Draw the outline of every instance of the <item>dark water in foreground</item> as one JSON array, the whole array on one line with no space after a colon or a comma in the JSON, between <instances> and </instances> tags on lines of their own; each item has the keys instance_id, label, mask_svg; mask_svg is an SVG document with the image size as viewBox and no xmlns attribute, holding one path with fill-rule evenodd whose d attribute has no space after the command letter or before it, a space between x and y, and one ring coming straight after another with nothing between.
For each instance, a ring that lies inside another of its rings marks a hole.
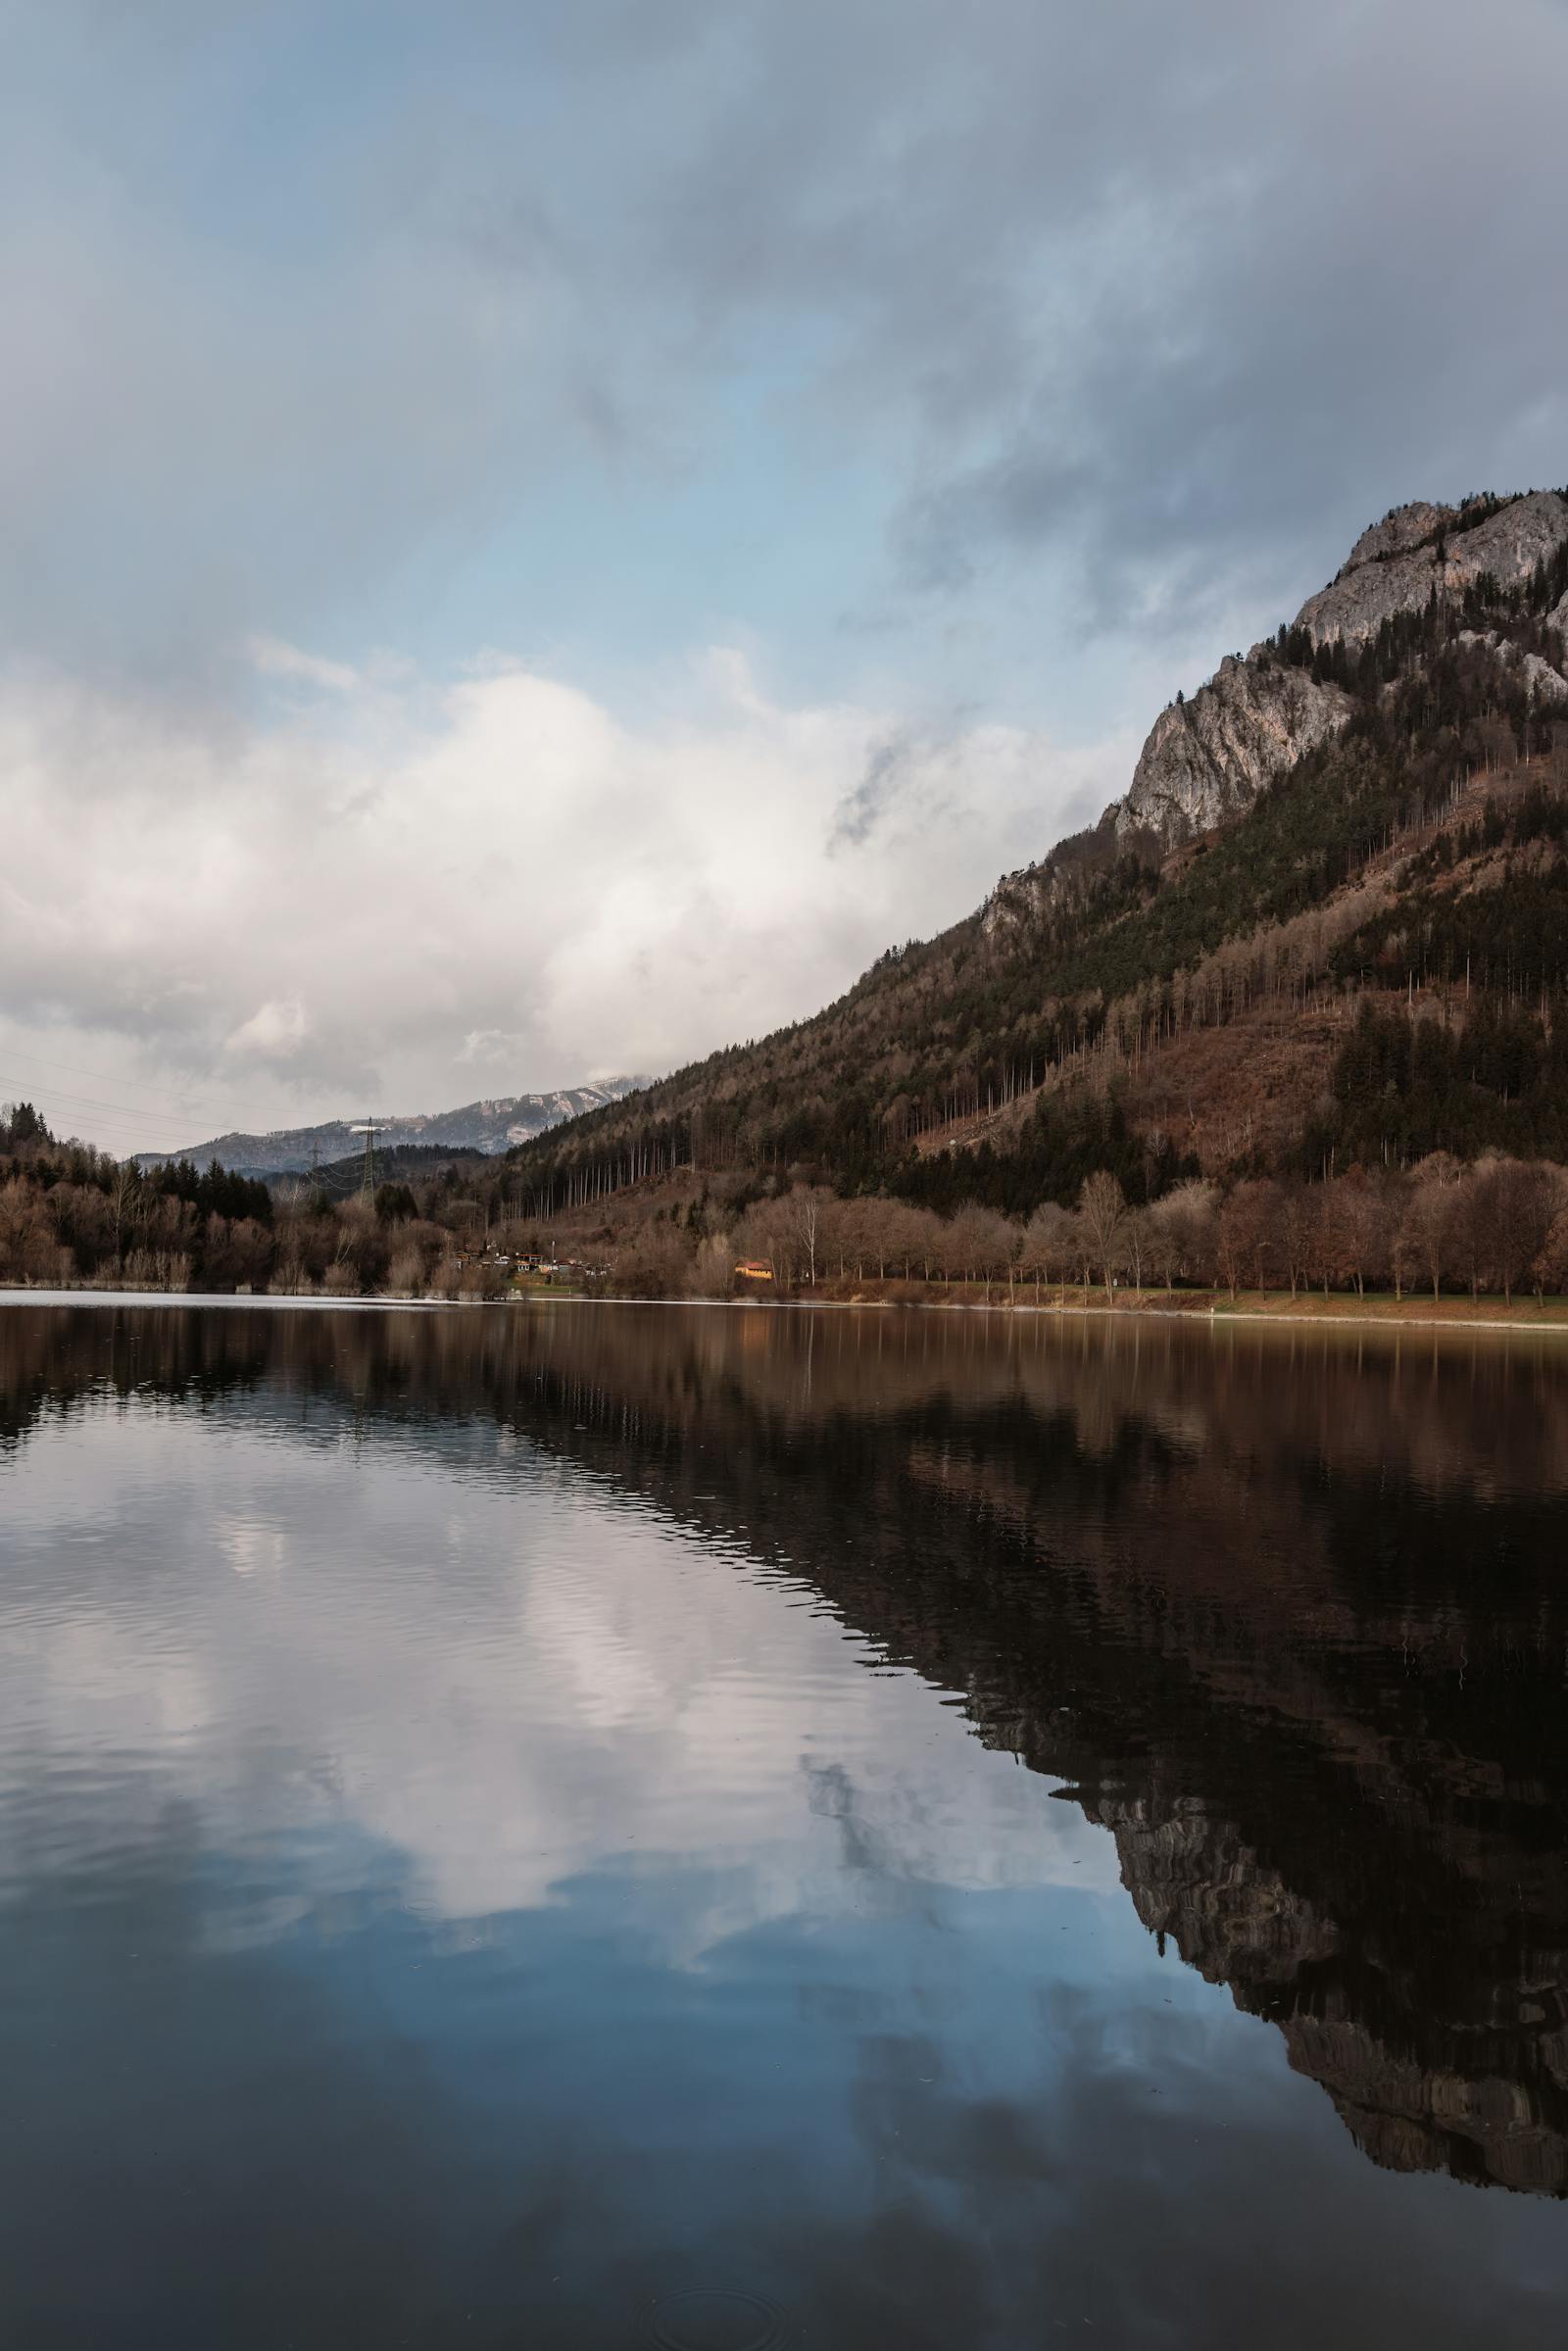
<instances>
[{"instance_id":1,"label":"dark water in foreground","mask_svg":"<svg viewBox=\"0 0 1568 2351\"><path fill-rule=\"evenodd\" d=\"M1568 2331L1568 1350L1536 1344L955 1318L583 1307L372 1313L47 1306L0 1303L0 2335L9 2346L1540 2346Z\"/></svg>"}]
</instances>

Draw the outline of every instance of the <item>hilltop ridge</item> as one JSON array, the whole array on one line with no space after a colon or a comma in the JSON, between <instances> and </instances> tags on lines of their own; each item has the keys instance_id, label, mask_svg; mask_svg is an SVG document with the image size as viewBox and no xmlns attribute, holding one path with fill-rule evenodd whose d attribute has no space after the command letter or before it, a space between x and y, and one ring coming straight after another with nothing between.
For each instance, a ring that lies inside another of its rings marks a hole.
<instances>
[{"instance_id":1,"label":"hilltop ridge","mask_svg":"<svg viewBox=\"0 0 1568 2351\"><path fill-rule=\"evenodd\" d=\"M1474 1052L1441 1114L1391 1103L1379 1151L1404 1155L1428 1133L1464 1153L1492 1141L1543 1148L1563 1122L1546 1080L1556 997L1568 984L1568 871L1559 813L1568 785L1568 493L1536 491L1399 507L1361 532L1336 577L1267 637L1156 716L1125 792L1093 826L999 882L983 906L932 940L894 948L820 1014L702 1061L517 1148L511 1155L538 1205L611 1195L676 1166L796 1174L850 1189L890 1187L941 1206L973 1196L1012 1209L1065 1191L1107 1151L1136 1189L1157 1189L1180 1163L1223 1176L1302 1157L1346 1118L1334 1102L1336 1056L1350 999L1397 982L1411 1013L1457 1018L1522 1020L1516 1084Z\"/></svg>"},{"instance_id":2,"label":"hilltop ridge","mask_svg":"<svg viewBox=\"0 0 1568 2351\"><path fill-rule=\"evenodd\" d=\"M560 1123L614 1102L647 1084L646 1077L626 1076L553 1091L481 1099L444 1113L392 1116L383 1121L377 1147L392 1151L410 1146L430 1146L496 1155ZM216 1159L227 1168L249 1175L297 1174L343 1159L361 1148L351 1120L340 1119L264 1133L231 1131L176 1151L137 1153L137 1163L147 1169L185 1159L200 1167Z\"/></svg>"},{"instance_id":3,"label":"hilltop ridge","mask_svg":"<svg viewBox=\"0 0 1568 2351\"><path fill-rule=\"evenodd\" d=\"M1475 498L1454 509L1420 503L1399 508L1361 535L1335 580L1304 603L1295 625L1308 631L1316 644L1340 639L1363 643L1396 614L1420 611L1434 593L1454 595L1490 579L1504 590L1523 584L1568 536L1568 496L1560 492L1532 492L1506 499ZM1567 597L1554 614L1558 627L1568 627Z\"/></svg>"},{"instance_id":4,"label":"hilltop ridge","mask_svg":"<svg viewBox=\"0 0 1568 2351\"><path fill-rule=\"evenodd\" d=\"M1036 868L1037 894L1046 897L1084 842L1109 834L1118 848L1152 846L1161 853L1245 813L1262 792L1351 722L1356 705L1344 686L1302 664L1300 655L1333 646L1363 649L1392 621L1422 614L1434 601L1516 594L1568 541L1568 494L1532 492L1506 499L1478 497L1451 508L1421 502L1396 509L1361 534L1332 584L1305 600L1291 627L1241 655L1229 655L1192 697L1180 696L1156 719L1144 745L1127 794L1107 807L1093 833L1057 846ZM1568 700L1568 681L1559 667L1568 650L1567 591L1544 619L1564 640L1553 665L1533 653L1520 655L1533 690ZM1493 630L1486 640L1504 659L1509 641Z\"/></svg>"}]
</instances>

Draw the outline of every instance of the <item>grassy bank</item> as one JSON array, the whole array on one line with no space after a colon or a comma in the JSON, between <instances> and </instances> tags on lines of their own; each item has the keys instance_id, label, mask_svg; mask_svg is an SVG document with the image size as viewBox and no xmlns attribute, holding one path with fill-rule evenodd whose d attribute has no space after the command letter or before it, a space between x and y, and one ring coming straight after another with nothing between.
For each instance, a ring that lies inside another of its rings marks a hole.
<instances>
[{"instance_id":1,"label":"grassy bank","mask_svg":"<svg viewBox=\"0 0 1568 2351\"><path fill-rule=\"evenodd\" d=\"M1108 1296L1102 1288L993 1284L900 1281L858 1284L826 1282L780 1296L762 1290L724 1299L520 1284L496 1296L422 1297L388 1289L366 1294L202 1292L145 1286L132 1289L102 1284L0 1285L0 1296L41 1303L155 1301L316 1306L524 1304L601 1302L725 1305L768 1309L906 1309L1088 1318L1144 1316L1214 1323L1278 1322L1465 1330L1568 1331L1568 1297L1513 1298L1489 1297L1334 1293L1242 1291L1116 1287Z\"/></svg>"},{"instance_id":2,"label":"grassy bank","mask_svg":"<svg viewBox=\"0 0 1568 2351\"><path fill-rule=\"evenodd\" d=\"M796 1291L780 1302L843 1305L881 1305L1082 1315L1174 1315L1188 1318L1380 1322L1449 1327L1568 1328L1568 1296L1515 1297L1510 1302L1492 1295L1410 1293L1335 1291L1239 1290L1234 1297L1224 1288L1115 1286L1108 1295L1102 1285L1012 1283L894 1281L857 1283L830 1281Z\"/></svg>"}]
</instances>

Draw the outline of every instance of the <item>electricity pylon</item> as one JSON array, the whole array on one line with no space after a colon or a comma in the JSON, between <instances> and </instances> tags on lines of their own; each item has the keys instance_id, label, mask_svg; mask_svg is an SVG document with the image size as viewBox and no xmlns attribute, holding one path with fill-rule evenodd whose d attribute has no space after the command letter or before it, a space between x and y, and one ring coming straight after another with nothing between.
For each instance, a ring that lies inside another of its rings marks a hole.
<instances>
[{"instance_id":1,"label":"electricity pylon","mask_svg":"<svg viewBox=\"0 0 1568 2351\"><path fill-rule=\"evenodd\" d=\"M365 1171L362 1188L363 1198L373 1200L375 1187L374 1180L374 1141L377 1134L387 1131L386 1125L368 1118L362 1122L356 1122L351 1128L351 1132L365 1135Z\"/></svg>"}]
</instances>

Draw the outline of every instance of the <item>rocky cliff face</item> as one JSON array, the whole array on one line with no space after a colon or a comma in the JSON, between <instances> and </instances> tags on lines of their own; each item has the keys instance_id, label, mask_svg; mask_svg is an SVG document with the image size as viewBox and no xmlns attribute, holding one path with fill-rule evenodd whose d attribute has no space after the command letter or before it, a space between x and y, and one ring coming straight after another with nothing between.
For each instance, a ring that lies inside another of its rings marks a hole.
<instances>
[{"instance_id":1,"label":"rocky cliff face","mask_svg":"<svg viewBox=\"0 0 1568 2351\"><path fill-rule=\"evenodd\" d=\"M1462 646L1486 646L1515 667L1526 685L1533 702L1558 705L1568 703L1568 679L1534 653L1523 653L1495 631L1460 631L1457 641Z\"/></svg>"},{"instance_id":2,"label":"rocky cliff face","mask_svg":"<svg viewBox=\"0 0 1568 2351\"><path fill-rule=\"evenodd\" d=\"M1289 772L1305 754L1343 729L1354 707L1343 690L1274 660L1268 648L1257 647L1245 659L1230 655L1210 682L1163 711L1144 745L1128 793L1105 809L1095 832L1063 845L1045 861L1002 878L982 910L982 932L989 941L1006 941L1051 909L1070 875L1114 851L1148 845L1161 855L1247 811L1267 787Z\"/></svg>"},{"instance_id":3,"label":"rocky cliff face","mask_svg":"<svg viewBox=\"0 0 1568 2351\"><path fill-rule=\"evenodd\" d=\"M1354 643L1373 637L1384 620L1399 612L1424 609L1434 590L1461 591L1489 572L1504 587L1520 583L1568 537L1568 499L1556 491L1526 494L1496 507L1478 502L1475 511L1419 504L1400 509L1361 536L1335 582L1305 602L1297 619L1319 643L1340 638Z\"/></svg>"},{"instance_id":4,"label":"rocky cliff face","mask_svg":"<svg viewBox=\"0 0 1568 2351\"><path fill-rule=\"evenodd\" d=\"M1315 683L1306 671L1275 664L1255 652L1246 660L1228 656L1214 678L1190 699L1169 707L1156 721L1142 751L1128 794L1108 811L1118 843L1148 832L1168 849L1247 810L1268 785L1292 768L1304 754L1340 730L1350 716L1352 702L1337 686Z\"/></svg>"},{"instance_id":5,"label":"rocky cliff face","mask_svg":"<svg viewBox=\"0 0 1568 2351\"><path fill-rule=\"evenodd\" d=\"M1435 535L1445 523L1451 522L1456 510L1425 501L1417 501L1393 510L1382 521L1365 529L1356 541L1338 578L1358 566L1409 554Z\"/></svg>"},{"instance_id":6,"label":"rocky cliff face","mask_svg":"<svg viewBox=\"0 0 1568 2351\"><path fill-rule=\"evenodd\" d=\"M1005 940L1051 909L1072 873L1145 842L1161 854L1247 812L1262 792L1347 724L1354 707L1347 693L1278 660L1267 644L1225 660L1212 680L1162 712L1145 743L1128 793L1106 808L1096 831L1065 844L1043 862L1003 878L981 913L984 936ZM1507 500L1479 499L1457 508L1420 502L1401 507L1361 533L1336 580L1304 604L1296 623L1317 642L1365 643L1396 612L1424 611L1434 590L1460 592L1489 573L1504 588L1523 582L1568 539L1568 495L1533 491ZM1514 656L1501 637L1468 637L1519 661L1538 702L1568 702L1568 679L1535 654ZM1562 637L1568 662L1568 599L1566 594L1547 617Z\"/></svg>"}]
</instances>

